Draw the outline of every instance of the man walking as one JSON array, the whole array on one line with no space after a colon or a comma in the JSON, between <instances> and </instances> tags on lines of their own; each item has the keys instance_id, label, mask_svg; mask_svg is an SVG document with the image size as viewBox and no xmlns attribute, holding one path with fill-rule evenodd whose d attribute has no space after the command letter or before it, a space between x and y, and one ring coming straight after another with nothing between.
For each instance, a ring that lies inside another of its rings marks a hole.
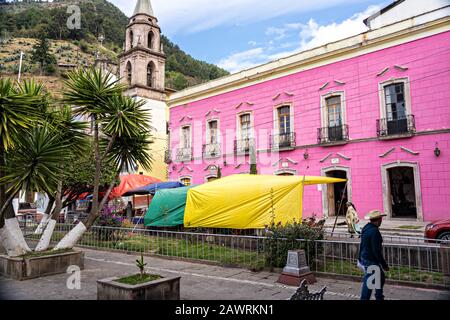
<instances>
[{"instance_id":1,"label":"man walking","mask_svg":"<svg viewBox=\"0 0 450 320\"><path fill-rule=\"evenodd\" d=\"M364 275L361 296L361 300L369 300L372 294L372 290L375 289L375 296L376 300L384 300L383 289L385 278L384 271L389 271L389 268L383 256L382 245L383 240L379 228L382 222L382 217L387 216L376 210L369 212L370 213L364 218L371 221L362 229L358 263L364 270Z\"/></svg>"}]
</instances>

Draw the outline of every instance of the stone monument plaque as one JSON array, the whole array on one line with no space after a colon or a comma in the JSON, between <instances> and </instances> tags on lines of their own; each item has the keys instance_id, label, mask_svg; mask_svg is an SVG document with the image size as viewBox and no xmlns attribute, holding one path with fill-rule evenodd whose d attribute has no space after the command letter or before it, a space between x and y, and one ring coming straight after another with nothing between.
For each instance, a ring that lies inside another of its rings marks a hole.
<instances>
[{"instance_id":1,"label":"stone monument plaque","mask_svg":"<svg viewBox=\"0 0 450 320\"><path fill-rule=\"evenodd\" d=\"M283 269L282 273L279 278L278 282L289 285L299 285L303 279L306 279L309 284L315 283L316 281L315 277L308 266L307 263L305 252L304 250L288 250L287 263Z\"/></svg>"},{"instance_id":2,"label":"stone monument plaque","mask_svg":"<svg viewBox=\"0 0 450 320\"><path fill-rule=\"evenodd\" d=\"M303 274L309 273L310 271L309 267L307 266L305 253L302 249L297 251L289 251L288 253L287 264L283 269L283 273L288 274L290 274L294 276L299 276Z\"/></svg>"}]
</instances>

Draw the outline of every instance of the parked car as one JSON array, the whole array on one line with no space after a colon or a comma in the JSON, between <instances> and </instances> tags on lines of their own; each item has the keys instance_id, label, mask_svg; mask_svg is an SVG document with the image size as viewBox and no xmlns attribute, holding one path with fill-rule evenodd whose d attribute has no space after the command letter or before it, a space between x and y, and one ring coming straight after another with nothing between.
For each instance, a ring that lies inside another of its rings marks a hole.
<instances>
[{"instance_id":1,"label":"parked car","mask_svg":"<svg viewBox=\"0 0 450 320\"><path fill-rule=\"evenodd\" d=\"M446 243L450 243L450 219L442 219L444 220L439 220L429 224L425 227L425 238L429 239L438 240L442 240Z\"/></svg>"}]
</instances>

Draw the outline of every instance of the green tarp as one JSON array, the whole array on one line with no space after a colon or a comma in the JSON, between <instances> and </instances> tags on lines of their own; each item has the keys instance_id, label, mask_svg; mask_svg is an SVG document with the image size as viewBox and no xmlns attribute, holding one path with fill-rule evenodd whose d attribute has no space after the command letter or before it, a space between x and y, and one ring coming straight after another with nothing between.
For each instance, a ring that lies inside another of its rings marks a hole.
<instances>
[{"instance_id":1,"label":"green tarp","mask_svg":"<svg viewBox=\"0 0 450 320\"><path fill-rule=\"evenodd\" d=\"M187 196L187 192L192 186L190 187L184 187L173 189L166 189L158 190L155 195L144 218L144 225L147 227L169 227L183 225L184 221L184 214Z\"/></svg>"}]
</instances>

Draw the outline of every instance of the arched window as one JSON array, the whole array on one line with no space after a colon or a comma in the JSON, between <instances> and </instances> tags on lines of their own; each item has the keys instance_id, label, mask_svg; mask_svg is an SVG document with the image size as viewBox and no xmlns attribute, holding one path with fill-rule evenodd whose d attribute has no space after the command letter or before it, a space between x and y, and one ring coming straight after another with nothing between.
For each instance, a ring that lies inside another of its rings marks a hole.
<instances>
[{"instance_id":1,"label":"arched window","mask_svg":"<svg viewBox=\"0 0 450 320\"><path fill-rule=\"evenodd\" d=\"M153 49L154 45L153 40L154 42L154 35L152 31L151 31L148 33L147 46L149 49Z\"/></svg>"},{"instance_id":2,"label":"arched window","mask_svg":"<svg viewBox=\"0 0 450 320\"><path fill-rule=\"evenodd\" d=\"M130 30L129 34L130 48L133 48L133 36L134 38L133 32L134 31Z\"/></svg>"},{"instance_id":3,"label":"arched window","mask_svg":"<svg viewBox=\"0 0 450 320\"><path fill-rule=\"evenodd\" d=\"M147 86L150 87L154 87L154 79L155 67L153 63L154 62L149 62L147 66Z\"/></svg>"},{"instance_id":4,"label":"arched window","mask_svg":"<svg viewBox=\"0 0 450 320\"><path fill-rule=\"evenodd\" d=\"M127 81L128 85L131 85L132 75L132 70L131 63L128 61L126 68L126 73Z\"/></svg>"},{"instance_id":5,"label":"arched window","mask_svg":"<svg viewBox=\"0 0 450 320\"><path fill-rule=\"evenodd\" d=\"M182 177L180 180L180 182L186 186L190 186L192 183L192 178L190 177Z\"/></svg>"}]
</instances>

